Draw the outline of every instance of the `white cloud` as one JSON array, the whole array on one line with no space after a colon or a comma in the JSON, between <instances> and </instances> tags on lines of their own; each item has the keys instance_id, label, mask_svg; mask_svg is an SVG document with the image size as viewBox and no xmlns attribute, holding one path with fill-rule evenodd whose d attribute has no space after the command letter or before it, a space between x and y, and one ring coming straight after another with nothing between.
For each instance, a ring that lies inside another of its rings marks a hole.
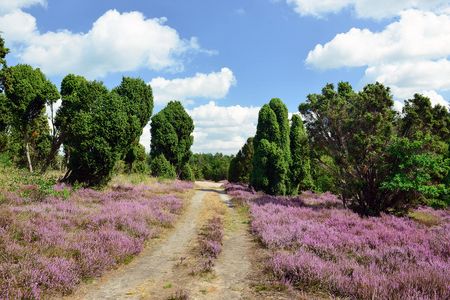
<instances>
[{"instance_id":1,"label":"white cloud","mask_svg":"<svg viewBox=\"0 0 450 300\"><path fill-rule=\"evenodd\" d=\"M157 104L162 105L172 100L178 100L186 103L192 103L194 98L199 98L220 99L225 97L228 93L231 87L237 83L232 71L228 68L222 68L220 72L215 72L207 74L199 73L192 77L172 79L171 80L160 77L152 79L149 84L152 86L155 102Z\"/></svg>"},{"instance_id":2,"label":"white cloud","mask_svg":"<svg viewBox=\"0 0 450 300\"><path fill-rule=\"evenodd\" d=\"M367 29L352 28L350 31L336 35L332 40L324 45L318 44L308 55L306 60L307 64L323 69L346 67L357 67L382 63L425 60L444 58L450 54L450 15L437 15L433 13L414 10L402 12L400 20L389 25L382 32L373 32Z\"/></svg>"},{"instance_id":3,"label":"white cloud","mask_svg":"<svg viewBox=\"0 0 450 300\"><path fill-rule=\"evenodd\" d=\"M192 51L201 51L196 38L182 39L176 30L166 25L166 18L152 19L146 19L142 13L138 12L119 13L115 10L109 10L94 22L91 29L86 33L74 33L68 30L40 33L37 28L35 18L29 14L16 10L0 17L0 28L4 33L7 44L11 44L20 61L39 67L46 73L50 75L57 74L77 73L92 78L102 77L110 73L131 71L143 68L159 71L163 70L178 71L183 69L182 55Z\"/></svg>"},{"instance_id":4,"label":"white cloud","mask_svg":"<svg viewBox=\"0 0 450 300\"><path fill-rule=\"evenodd\" d=\"M239 105L233 106L219 106L214 102L209 102L208 104L202 105L188 111L194 121L195 126L193 152L199 152L212 153L219 152L227 154L236 154L240 148L244 145L248 137L254 136L256 132L256 126L260 107L244 107Z\"/></svg>"},{"instance_id":5,"label":"white cloud","mask_svg":"<svg viewBox=\"0 0 450 300\"><path fill-rule=\"evenodd\" d=\"M407 99L417 92L427 92L438 95L438 91L450 90L450 63L449 59L450 53L450 15L438 15L433 13L414 10L410 10L401 13L400 19L392 23L380 32L373 32L367 29L360 29L354 28L347 32L336 35L332 40L323 45L317 45L308 55L306 60L307 64L318 69L329 69L345 67L366 67L364 82L370 82L379 81L391 87L394 95L398 98ZM441 101L446 101L441 97Z\"/></svg>"},{"instance_id":6,"label":"white cloud","mask_svg":"<svg viewBox=\"0 0 450 300\"><path fill-rule=\"evenodd\" d=\"M193 134L194 138L194 143L192 149L193 153L213 153L220 152L226 154L236 154L245 143L248 137L254 136L256 132L256 126L260 107L244 107L239 105L233 106L220 106L212 101L207 104L198 106L192 109L187 111L194 121L195 129ZM150 130L150 125L147 125L144 129L140 140L141 144L145 146L147 152L150 152L150 143L151 139Z\"/></svg>"},{"instance_id":7,"label":"white cloud","mask_svg":"<svg viewBox=\"0 0 450 300\"><path fill-rule=\"evenodd\" d=\"M44 6L48 5L46 0L3 0L1 1L0 2L0 15L6 14L15 10L26 8L36 5L40 5Z\"/></svg>"},{"instance_id":8,"label":"white cloud","mask_svg":"<svg viewBox=\"0 0 450 300\"><path fill-rule=\"evenodd\" d=\"M320 1L314 0L286 0L288 4L292 5L297 13L303 16L308 15L318 17L322 17L328 14L337 13L344 9L352 9L359 18L365 18L382 19L397 16L402 10L415 9L430 11L440 13L444 13L450 11L450 4L448 0L380 0L376 1L370 0L324 0Z\"/></svg>"}]
</instances>

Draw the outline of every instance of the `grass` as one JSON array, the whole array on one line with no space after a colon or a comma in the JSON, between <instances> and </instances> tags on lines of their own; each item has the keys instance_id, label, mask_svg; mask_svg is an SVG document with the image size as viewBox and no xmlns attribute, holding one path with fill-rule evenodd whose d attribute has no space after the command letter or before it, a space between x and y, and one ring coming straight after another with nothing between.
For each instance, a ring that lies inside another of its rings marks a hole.
<instances>
[{"instance_id":1,"label":"grass","mask_svg":"<svg viewBox=\"0 0 450 300\"><path fill-rule=\"evenodd\" d=\"M429 227L438 225L441 223L441 219L438 217L428 212L418 211L410 211L408 215L410 218L419 223L425 225Z\"/></svg>"}]
</instances>

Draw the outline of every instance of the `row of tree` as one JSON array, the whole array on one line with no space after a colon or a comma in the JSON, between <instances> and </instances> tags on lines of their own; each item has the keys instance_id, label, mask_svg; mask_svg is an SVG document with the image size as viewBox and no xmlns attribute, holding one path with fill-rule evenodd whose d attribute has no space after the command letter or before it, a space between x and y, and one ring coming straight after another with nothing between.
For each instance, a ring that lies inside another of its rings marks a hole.
<instances>
[{"instance_id":1,"label":"row of tree","mask_svg":"<svg viewBox=\"0 0 450 300\"><path fill-rule=\"evenodd\" d=\"M361 92L355 92L349 84L341 82L336 90L330 83L324 87L321 94L309 94L307 101L298 107L306 126L299 115L293 115L289 126L286 106L278 99L274 99L260 109L256 136L249 139L230 164L229 177L231 181L248 183L256 189L275 195L297 194L301 190L311 189L319 191L331 191L339 194L347 206L364 215L377 215L382 212L405 211L409 206L419 203L425 203L441 207L450 205L450 156L449 152L450 134L450 114L446 108L438 105L433 107L429 99L419 94L406 101L401 115L393 109L394 103L389 89L379 83L367 85Z\"/></svg>"},{"instance_id":2,"label":"row of tree","mask_svg":"<svg viewBox=\"0 0 450 300\"><path fill-rule=\"evenodd\" d=\"M32 173L37 165L43 173L54 163L62 148L67 172L62 180L71 183L79 182L89 186L102 185L108 182L114 169L119 162L124 162L127 171L148 172L148 160L143 146L139 144L139 139L145 126L151 118L153 109L153 101L152 88L141 79L124 77L120 85L111 90L107 89L102 82L89 81L82 77L70 74L62 80L60 91L46 77L40 70L27 65L7 66L5 58L9 51L0 36L0 62L2 66L0 73L0 152L9 156L20 166L26 164ZM180 102L173 101L152 118L150 164L152 173L157 176L178 178L192 180L194 176L189 164L192 155L190 148L193 142L192 134L194 127L193 121L184 109ZM50 107L52 130L47 120L46 106ZM61 98L61 107L54 114L53 105Z\"/></svg>"}]
</instances>

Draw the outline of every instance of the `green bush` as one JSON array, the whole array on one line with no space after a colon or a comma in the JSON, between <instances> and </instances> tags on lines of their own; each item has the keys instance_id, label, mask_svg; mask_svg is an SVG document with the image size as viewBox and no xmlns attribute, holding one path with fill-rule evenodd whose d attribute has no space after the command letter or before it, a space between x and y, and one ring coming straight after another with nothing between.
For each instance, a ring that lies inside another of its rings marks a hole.
<instances>
[{"instance_id":1,"label":"green bush","mask_svg":"<svg viewBox=\"0 0 450 300\"><path fill-rule=\"evenodd\" d=\"M165 155L160 154L152 159L151 162L150 166L151 172L153 176L162 178L167 179L174 179L176 178L176 174L174 166L172 166L168 160L163 156Z\"/></svg>"}]
</instances>

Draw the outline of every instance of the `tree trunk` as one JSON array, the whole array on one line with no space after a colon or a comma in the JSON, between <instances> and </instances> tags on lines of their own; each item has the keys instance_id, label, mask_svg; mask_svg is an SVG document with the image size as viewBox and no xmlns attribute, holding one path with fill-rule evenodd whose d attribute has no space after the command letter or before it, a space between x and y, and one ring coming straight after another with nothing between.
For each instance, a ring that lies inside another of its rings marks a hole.
<instances>
[{"instance_id":1,"label":"tree trunk","mask_svg":"<svg viewBox=\"0 0 450 300\"><path fill-rule=\"evenodd\" d=\"M32 174L33 172L33 168L31 160L29 148L29 145L28 140L25 144L26 151L26 155L28 163L29 170Z\"/></svg>"}]
</instances>

